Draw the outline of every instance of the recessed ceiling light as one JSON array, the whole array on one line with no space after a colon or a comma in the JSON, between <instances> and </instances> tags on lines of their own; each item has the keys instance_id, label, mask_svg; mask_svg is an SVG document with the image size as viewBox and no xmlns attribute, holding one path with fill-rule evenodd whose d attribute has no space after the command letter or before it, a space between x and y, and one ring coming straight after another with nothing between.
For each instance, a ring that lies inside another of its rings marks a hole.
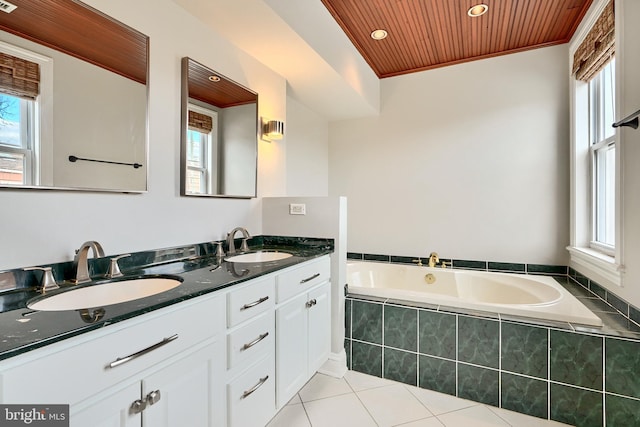
<instances>
[{"instance_id":1,"label":"recessed ceiling light","mask_svg":"<svg viewBox=\"0 0 640 427\"><path fill-rule=\"evenodd\" d=\"M387 31L386 31L382 29L376 29L378 30L374 30L371 34L371 38L375 40L381 40L387 37L388 34Z\"/></svg>"},{"instance_id":2,"label":"recessed ceiling light","mask_svg":"<svg viewBox=\"0 0 640 427\"><path fill-rule=\"evenodd\" d=\"M479 4L472 7L468 10L468 15L472 17L476 17L480 16L484 14L488 11L488 6L485 4Z\"/></svg>"},{"instance_id":3,"label":"recessed ceiling light","mask_svg":"<svg viewBox=\"0 0 640 427\"><path fill-rule=\"evenodd\" d=\"M219 82L221 80L219 76L213 75L209 76L208 79L212 82Z\"/></svg>"}]
</instances>

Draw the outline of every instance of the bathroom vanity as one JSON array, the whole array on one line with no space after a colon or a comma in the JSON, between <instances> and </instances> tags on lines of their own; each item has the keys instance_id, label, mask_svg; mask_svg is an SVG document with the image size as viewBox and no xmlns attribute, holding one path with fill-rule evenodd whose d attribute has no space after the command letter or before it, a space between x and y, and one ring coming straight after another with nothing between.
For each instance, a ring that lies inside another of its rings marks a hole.
<instances>
[{"instance_id":1,"label":"bathroom vanity","mask_svg":"<svg viewBox=\"0 0 640 427\"><path fill-rule=\"evenodd\" d=\"M74 311L43 312L30 310L21 304L0 314L0 321L9 333L0 345L0 402L23 404L70 404L71 426L230 426L265 425L327 359L330 353L331 307L330 247L325 246L297 253L286 259L265 262L233 263L209 257L187 262L183 260L145 268L144 274L176 274L185 280L180 286L157 295L106 307L104 317L89 323ZM39 339L29 339L31 333Z\"/></svg>"}]
</instances>

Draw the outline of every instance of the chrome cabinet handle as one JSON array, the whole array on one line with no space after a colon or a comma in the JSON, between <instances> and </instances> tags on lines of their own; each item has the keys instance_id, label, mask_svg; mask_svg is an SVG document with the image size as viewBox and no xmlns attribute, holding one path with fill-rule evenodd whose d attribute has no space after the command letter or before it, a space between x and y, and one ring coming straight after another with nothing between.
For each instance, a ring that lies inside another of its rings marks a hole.
<instances>
[{"instance_id":1,"label":"chrome cabinet handle","mask_svg":"<svg viewBox=\"0 0 640 427\"><path fill-rule=\"evenodd\" d=\"M269 298L269 296L265 296L253 302L244 305L239 309L241 310L245 310L251 308L260 304L268 300Z\"/></svg>"},{"instance_id":2,"label":"chrome cabinet handle","mask_svg":"<svg viewBox=\"0 0 640 427\"><path fill-rule=\"evenodd\" d=\"M160 390L154 390L156 391L151 391L146 397L146 401L149 405L153 405L158 402L161 398L161 395Z\"/></svg>"},{"instance_id":3,"label":"chrome cabinet handle","mask_svg":"<svg viewBox=\"0 0 640 427\"><path fill-rule=\"evenodd\" d=\"M307 307L305 308L310 308L316 305L317 303L316 299L315 298L306 302L305 306Z\"/></svg>"},{"instance_id":4,"label":"chrome cabinet handle","mask_svg":"<svg viewBox=\"0 0 640 427\"><path fill-rule=\"evenodd\" d=\"M242 397L243 399L247 397L253 393L257 390L268 380L269 376L267 374L266 376L260 379L258 383L248 390L244 391Z\"/></svg>"},{"instance_id":5,"label":"chrome cabinet handle","mask_svg":"<svg viewBox=\"0 0 640 427\"><path fill-rule=\"evenodd\" d=\"M130 406L130 411L132 414L136 414L140 413L146 409L147 403L145 400L138 399L132 403L131 408Z\"/></svg>"},{"instance_id":6,"label":"chrome cabinet handle","mask_svg":"<svg viewBox=\"0 0 640 427\"><path fill-rule=\"evenodd\" d=\"M114 368L130 361L141 356L159 348L178 338L178 334L165 338L161 341L137 352L122 358L118 358L114 361L107 365L107 368Z\"/></svg>"},{"instance_id":7,"label":"chrome cabinet handle","mask_svg":"<svg viewBox=\"0 0 640 427\"><path fill-rule=\"evenodd\" d=\"M300 284L303 284L313 280L320 276L320 273L317 273L307 278L300 281Z\"/></svg>"},{"instance_id":8,"label":"chrome cabinet handle","mask_svg":"<svg viewBox=\"0 0 640 427\"><path fill-rule=\"evenodd\" d=\"M257 338L250 342L243 345L240 350L241 351L247 350L257 344L268 336L269 334L270 333L266 332L265 333L258 336Z\"/></svg>"}]
</instances>

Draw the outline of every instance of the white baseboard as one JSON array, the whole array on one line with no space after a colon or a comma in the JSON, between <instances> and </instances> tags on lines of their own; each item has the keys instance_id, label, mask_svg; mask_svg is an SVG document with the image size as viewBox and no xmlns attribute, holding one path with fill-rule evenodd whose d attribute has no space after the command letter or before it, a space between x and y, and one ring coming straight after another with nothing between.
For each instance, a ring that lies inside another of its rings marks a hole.
<instances>
[{"instance_id":1,"label":"white baseboard","mask_svg":"<svg viewBox=\"0 0 640 427\"><path fill-rule=\"evenodd\" d=\"M343 348L340 353L331 353L328 359L321 367L317 372L324 374L337 378L342 378L347 371L346 354L345 350Z\"/></svg>"}]
</instances>

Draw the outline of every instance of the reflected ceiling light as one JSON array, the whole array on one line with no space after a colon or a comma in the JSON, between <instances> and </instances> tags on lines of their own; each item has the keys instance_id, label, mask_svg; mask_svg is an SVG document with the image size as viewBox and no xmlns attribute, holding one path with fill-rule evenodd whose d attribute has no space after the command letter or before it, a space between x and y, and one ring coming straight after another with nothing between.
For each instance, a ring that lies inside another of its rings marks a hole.
<instances>
[{"instance_id":1,"label":"reflected ceiling light","mask_svg":"<svg viewBox=\"0 0 640 427\"><path fill-rule=\"evenodd\" d=\"M276 120L272 120L264 118L261 118L261 139L270 142L274 140L279 140L283 138L284 134L284 122Z\"/></svg>"},{"instance_id":2,"label":"reflected ceiling light","mask_svg":"<svg viewBox=\"0 0 640 427\"><path fill-rule=\"evenodd\" d=\"M387 37L388 34L386 30L382 29L377 29L372 32L371 35L370 35L372 39L377 40L381 40Z\"/></svg>"},{"instance_id":3,"label":"reflected ceiling light","mask_svg":"<svg viewBox=\"0 0 640 427\"><path fill-rule=\"evenodd\" d=\"M476 17L480 16L484 14L488 11L488 6L485 4L477 4L479 5L472 6L468 11L468 15L471 17Z\"/></svg>"},{"instance_id":4,"label":"reflected ceiling light","mask_svg":"<svg viewBox=\"0 0 640 427\"><path fill-rule=\"evenodd\" d=\"M212 75L207 78L212 82L218 82L222 79L220 77L215 75Z\"/></svg>"}]
</instances>

